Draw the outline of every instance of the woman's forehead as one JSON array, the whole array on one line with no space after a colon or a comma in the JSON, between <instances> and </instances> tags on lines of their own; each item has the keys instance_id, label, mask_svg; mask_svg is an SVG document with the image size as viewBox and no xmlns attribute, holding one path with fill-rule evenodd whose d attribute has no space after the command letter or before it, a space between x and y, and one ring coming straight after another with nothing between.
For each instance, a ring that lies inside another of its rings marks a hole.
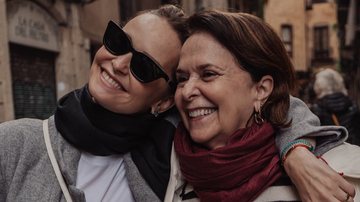
<instances>
[{"instance_id":1,"label":"woman's forehead","mask_svg":"<svg viewBox=\"0 0 360 202\"><path fill-rule=\"evenodd\" d=\"M176 66L176 64L180 54L181 42L177 34L171 26L166 19L153 14L143 14L134 18L127 23L124 27L124 31L128 34L132 41L134 48L140 52L144 52L149 55L157 61L160 65L166 69L169 66Z\"/></svg>"}]
</instances>

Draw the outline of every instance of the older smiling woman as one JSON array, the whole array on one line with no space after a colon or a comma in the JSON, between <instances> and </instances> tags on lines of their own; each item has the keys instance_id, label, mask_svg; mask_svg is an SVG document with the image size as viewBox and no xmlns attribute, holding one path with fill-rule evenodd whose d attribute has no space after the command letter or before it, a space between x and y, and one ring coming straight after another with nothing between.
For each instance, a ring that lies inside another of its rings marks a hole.
<instances>
[{"instance_id":1,"label":"older smiling woman","mask_svg":"<svg viewBox=\"0 0 360 202\"><path fill-rule=\"evenodd\" d=\"M193 15L189 20L191 35L182 47L181 56L177 72L178 87L175 96L176 104L180 112L183 123L176 131L174 143L181 171L186 181L179 194L182 201L197 196L202 201L294 201L300 199L290 182L283 186L275 186L282 183L286 177L281 170L280 159L276 153L275 140L275 131L289 127L292 123L286 119L289 107L289 94L294 85L294 69L280 40L272 29L258 18L248 14L238 13L227 13L215 11L207 11ZM352 145L344 144L330 151L323 156L335 170L341 171L358 189L360 174L360 148ZM354 199L345 191L340 189L328 197L325 201L350 201ZM194 192L187 192L192 185ZM316 155L324 152L315 150Z\"/></svg>"}]
</instances>

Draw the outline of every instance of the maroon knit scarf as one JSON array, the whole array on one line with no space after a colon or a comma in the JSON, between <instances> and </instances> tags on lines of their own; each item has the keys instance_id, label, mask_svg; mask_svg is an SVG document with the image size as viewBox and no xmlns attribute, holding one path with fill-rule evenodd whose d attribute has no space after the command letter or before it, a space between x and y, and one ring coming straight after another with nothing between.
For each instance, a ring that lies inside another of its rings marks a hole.
<instances>
[{"instance_id":1,"label":"maroon knit scarf","mask_svg":"<svg viewBox=\"0 0 360 202\"><path fill-rule=\"evenodd\" d=\"M181 123L176 132L174 141L175 149L179 158L180 167L183 175L187 182L192 185L194 189L201 201L214 202L252 201L258 197L262 192L279 178L281 174L278 155L275 143L275 136L273 127L268 122L261 125L254 124L249 128L237 130L231 137L227 145L217 149L209 150L193 142L188 133Z\"/></svg>"}]
</instances>

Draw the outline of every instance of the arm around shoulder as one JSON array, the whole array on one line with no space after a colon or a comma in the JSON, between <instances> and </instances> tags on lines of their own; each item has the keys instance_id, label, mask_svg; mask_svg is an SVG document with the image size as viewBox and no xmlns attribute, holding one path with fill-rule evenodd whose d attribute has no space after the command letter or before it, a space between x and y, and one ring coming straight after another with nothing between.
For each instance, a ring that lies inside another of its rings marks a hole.
<instances>
[{"instance_id":1,"label":"arm around shoulder","mask_svg":"<svg viewBox=\"0 0 360 202\"><path fill-rule=\"evenodd\" d=\"M281 129L277 134L276 139L276 143L278 148L280 152L290 143L297 139L305 137L314 131L316 127L320 125L320 121L319 121L318 117L313 114L304 102L297 98L290 96L290 104L287 117L287 120L292 122L291 123L290 127Z\"/></svg>"},{"instance_id":2,"label":"arm around shoulder","mask_svg":"<svg viewBox=\"0 0 360 202\"><path fill-rule=\"evenodd\" d=\"M323 201L333 200L333 193L338 193L336 197L340 198L343 193L343 190L347 190L347 193L351 193L354 189L352 185L345 180L337 173L322 161L316 158L309 150L302 147L297 147L296 149L290 150L284 163L285 170L294 183L299 193L302 200L306 201L310 200ZM320 126L320 121L301 100L291 97L290 102L290 108L288 114L288 119L293 121L291 127L281 130L277 137L277 145L280 151L286 150L286 148L294 142L305 137L316 137L319 141L316 147L317 151L316 152L320 154L342 143L347 138L347 131L340 127L331 126Z\"/></svg>"},{"instance_id":3,"label":"arm around shoulder","mask_svg":"<svg viewBox=\"0 0 360 202\"><path fill-rule=\"evenodd\" d=\"M291 126L280 130L279 131L276 137L276 143L278 148L280 152L284 150L289 144L298 139L311 138L316 139L316 145L314 153L318 155L322 154L330 149L343 143L346 139L348 135L347 131L344 127L338 126L320 126L320 122L317 116L313 114L303 101L297 98L290 96L290 105L288 113L288 120L292 120Z\"/></svg>"}]
</instances>

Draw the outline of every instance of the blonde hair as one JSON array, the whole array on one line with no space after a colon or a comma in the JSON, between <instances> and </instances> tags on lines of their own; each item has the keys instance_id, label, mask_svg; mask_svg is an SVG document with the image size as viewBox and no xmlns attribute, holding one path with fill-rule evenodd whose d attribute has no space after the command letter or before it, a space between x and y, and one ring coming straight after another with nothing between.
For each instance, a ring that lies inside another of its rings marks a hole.
<instances>
[{"instance_id":1,"label":"blonde hair","mask_svg":"<svg viewBox=\"0 0 360 202\"><path fill-rule=\"evenodd\" d=\"M318 99L319 99L327 95L340 92L346 95L348 94L344 84L344 82L343 78L340 73L331 68L327 68L317 73L315 77L314 90L316 94Z\"/></svg>"}]
</instances>

